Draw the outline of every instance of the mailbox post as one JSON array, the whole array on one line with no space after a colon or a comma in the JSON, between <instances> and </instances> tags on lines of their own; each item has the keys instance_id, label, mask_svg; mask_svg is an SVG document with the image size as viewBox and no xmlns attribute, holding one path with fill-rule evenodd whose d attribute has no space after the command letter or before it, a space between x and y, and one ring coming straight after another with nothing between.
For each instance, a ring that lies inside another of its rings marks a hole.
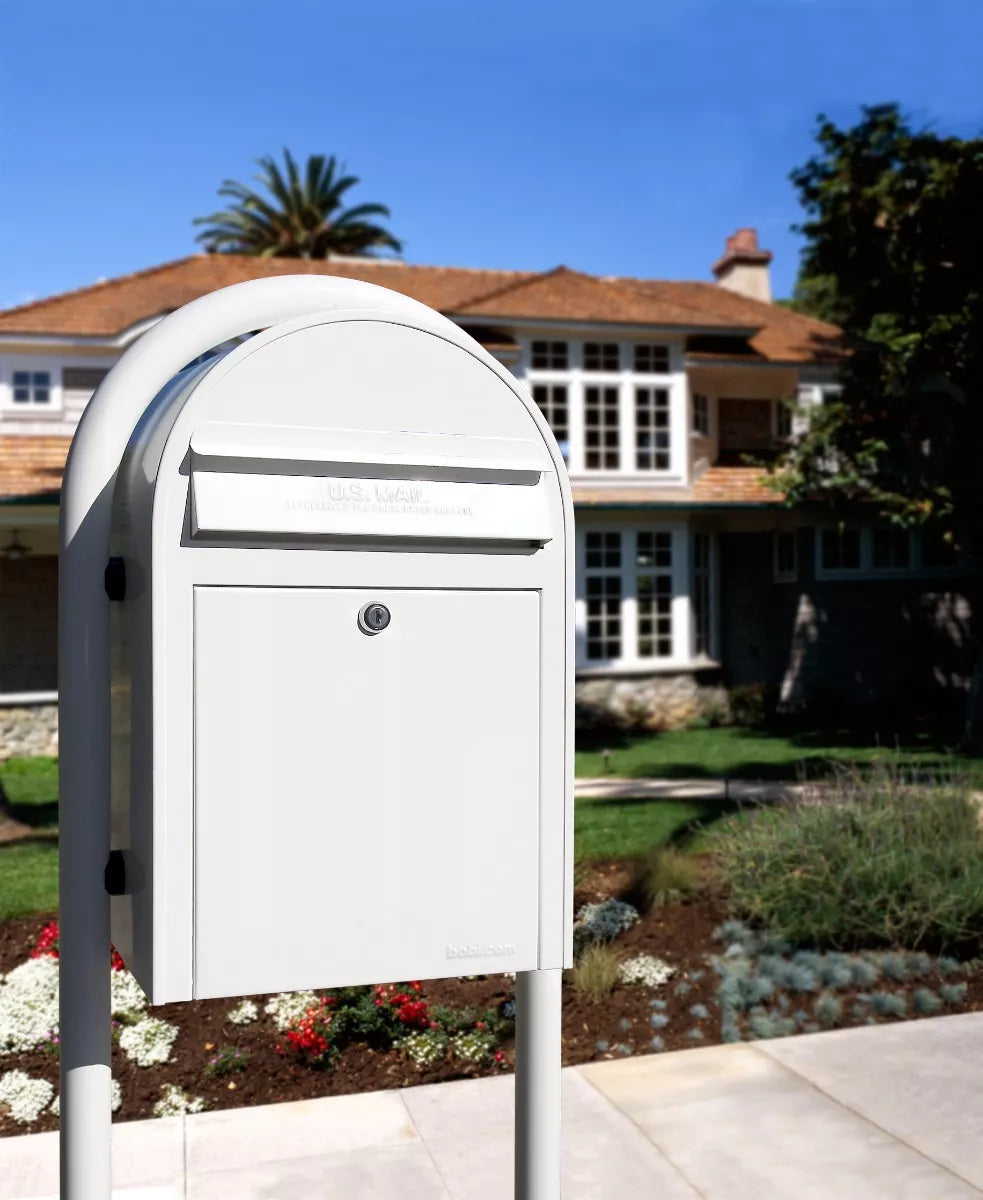
<instances>
[{"instance_id":1,"label":"mailbox post","mask_svg":"<svg viewBox=\"0 0 983 1200\"><path fill-rule=\"evenodd\" d=\"M125 353L92 398L73 442L63 485L59 622L61 759L61 1164L63 1200L106 1200L110 1190L110 1045L108 943L111 936L153 1003L498 971L517 971L516 1195L522 1200L558 1200L559 1188L560 979L571 953L572 769L572 507L562 459L537 408L504 370L449 320L400 295L355 281L305 276L250 282L214 293L168 316ZM324 936L292 940L290 916L306 907L315 914ZM205 353L257 329L264 331L210 358Z\"/></svg>"}]
</instances>

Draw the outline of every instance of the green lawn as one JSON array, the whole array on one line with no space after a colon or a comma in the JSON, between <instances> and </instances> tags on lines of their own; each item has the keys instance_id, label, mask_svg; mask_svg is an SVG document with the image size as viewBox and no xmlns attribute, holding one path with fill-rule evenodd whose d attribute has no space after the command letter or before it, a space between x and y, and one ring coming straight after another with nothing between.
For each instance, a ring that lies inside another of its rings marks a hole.
<instances>
[{"instance_id":1,"label":"green lawn","mask_svg":"<svg viewBox=\"0 0 983 1200\"><path fill-rule=\"evenodd\" d=\"M56 910L58 897L57 877L58 845L55 839L33 839L5 844L0 843L0 921L19 916Z\"/></svg>"},{"instance_id":2,"label":"green lawn","mask_svg":"<svg viewBox=\"0 0 983 1200\"><path fill-rule=\"evenodd\" d=\"M718 803L650 798L577 798L575 805L575 857L577 861L603 859L628 858L641 856L654 846L681 840L698 828L712 823L732 810L734 806Z\"/></svg>"},{"instance_id":3,"label":"green lawn","mask_svg":"<svg viewBox=\"0 0 983 1200\"><path fill-rule=\"evenodd\" d=\"M10 815L19 821L37 828L51 828L57 821L58 787L58 762L56 758L39 756L28 758L12 758L0 765L0 784L9 804Z\"/></svg>"},{"instance_id":4,"label":"green lawn","mask_svg":"<svg viewBox=\"0 0 983 1200\"><path fill-rule=\"evenodd\" d=\"M605 775L603 749L609 749L608 774L621 777L785 779L812 778L828 773L831 762L868 764L888 760L930 769L952 769L983 781L983 760L951 755L928 741L901 748L851 743L850 734L809 732L781 735L735 727L655 733L612 733L604 740L597 738L577 749L575 772L581 778Z\"/></svg>"}]
</instances>

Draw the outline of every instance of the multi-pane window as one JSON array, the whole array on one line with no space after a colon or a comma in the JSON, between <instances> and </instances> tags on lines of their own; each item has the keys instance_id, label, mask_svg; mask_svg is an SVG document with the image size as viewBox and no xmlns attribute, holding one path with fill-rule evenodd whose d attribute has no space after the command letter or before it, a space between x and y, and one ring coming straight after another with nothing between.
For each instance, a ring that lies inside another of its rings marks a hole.
<instances>
[{"instance_id":1,"label":"multi-pane window","mask_svg":"<svg viewBox=\"0 0 983 1200\"><path fill-rule=\"evenodd\" d=\"M648 344L635 344L634 349L633 364L635 373L656 374L667 374L670 368L669 349L666 345Z\"/></svg>"},{"instance_id":2,"label":"multi-pane window","mask_svg":"<svg viewBox=\"0 0 983 1200\"><path fill-rule=\"evenodd\" d=\"M904 529L875 529L873 533L872 560L874 569L907 569L911 563L911 541L909 531Z\"/></svg>"},{"instance_id":3,"label":"multi-pane window","mask_svg":"<svg viewBox=\"0 0 983 1200\"><path fill-rule=\"evenodd\" d=\"M48 405L51 400L51 374L47 371L14 370L12 379L13 389L13 403L20 405Z\"/></svg>"},{"instance_id":4,"label":"multi-pane window","mask_svg":"<svg viewBox=\"0 0 983 1200\"><path fill-rule=\"evenodd\" d=\"M531 364L533 369L566 370L569 364L568 343L563 341L534 340L531 346Z\"/></svg>"},{"instance_id":5,"label":"multi-pane window","mask_svg":"<svg viewBox=\"0 0 983 1200\"><path fill-rule=\"evenodd\" d=\"M774 534L774 578L776 582L791 582L796 580L798 572L797 553L797 534L792 531L779 531Z\"/></svg>"},{"instance_id":6,"label":"multi-pane window","mask_svg":"<svg viewBox=\"0 0 983 1200\"><path fill-rule=\"evenodd\" d=\"M711 542L709 533L698 532L693 534L693 548L692 571L693 576L692 599L694 653L698 656L711 654L712 623L711 608Z\"/></svg>"},{"instance_id":7,"label":"multi-pane window","mask_svg":"<svg viewBox=\"0 0 983 1200\"><path fill-rule=\"evenodd\" d=\"M569 462L569 407L567 385L539 384L533 386L533 399L546 419L562 453L565 462Z\"/></svg>"},{"instance_id":8,"label":"multi-pane window","mask_svg":"<svg viewBox=\"0 0 983 1200\"><path fill-rule=\"evenodd\" d=\"M65 391L78 391L93 393L108 373L108 368L70 367L65 367L62 372L62 384Z\"/></svg>"},{"instance_id":9,"label":"multi-pane window","mask_svg":"<svg viewBox=\"0 0 983 1200\"><path fill-rule=\"evenodd\" d=\"M622 654L622 623L621 611L622 589L622 553L620 532L600 532L590 531L585 536L586 655L589 661L617 660Z\"/></svg>"},{"instance_id":10,"label":"multi-pane window","mask_svg":"<svg viewBox=\"0 0 983 1200\"><path fill-rule=\"evenodd\" d=\"M635 389L635 417L636 467L640 470L668 470L670 465L670 394L667 388L640 387Z\"/></svg>"},{"instance_id":11,"label":"multi-pane window","mask_svg":"<svg viewBox=\"0 0 983 1200\"><path fill-rule=\"evenodd\" d=\"M583 369L589 371L609 371L614 372L620 369L619 343L585 342L583 346Z\"/></svg>"},{"instance_id":12,"label":"multi-pane window","mask_svg":"<svg viewBox=\"0 0 983 1200\"><path fill-rule=\"evenodd\" d=\"M636 586L638 658L672 657L672 533L667 531L638 531L636 535Z\"/></svg>"},{"instance_id":13,"label":"multi-pane window","mask_svg":"<svg viewBox=\"0 0 983 1200\"><path fill-rule=\"evenodd\" d=\"M858 570L861 565L861 547L860 530L856 528L845 528L841 529L823 529L821 535L821 566L823 570Z\"/></svg>"},{"instance_id":14,"label":"multi-pane window","mask_svg":"<svg viewBox=\"0 0 983 1200\"><path fill-rule=\"evenodd\" d=\"M619 389L613 386L603 387L589 386L584 389L584 467L589 470L616 470L620 468L619 401Z\"/></svg>"},{"instance_id":15,"label":"multi-pane window","mask_svg":"<svg viewBox=\"0 0 983 1200\"><path fill-rule=\"evenodd\" d=\"M709 436L709 400L706 394L694 393L692 397L692 424L693 432L705 436Z\"/></svg>"}]
</instances>

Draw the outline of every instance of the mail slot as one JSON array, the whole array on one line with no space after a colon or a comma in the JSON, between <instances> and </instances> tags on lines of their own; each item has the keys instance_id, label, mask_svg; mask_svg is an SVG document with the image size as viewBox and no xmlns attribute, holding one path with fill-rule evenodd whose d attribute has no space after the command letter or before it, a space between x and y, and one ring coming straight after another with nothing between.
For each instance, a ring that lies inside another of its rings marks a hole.
<instances>
[{"instance_id":1,"label":"mail slot","mask_svg":"<svg viewBox=\"0 0 983 1200\"><path fill-rule=\"evenodd\" d=\"M112 713L113 939L153 1002L494 972L560 968L569 962L571 893L571 506L562 458L527 392L467 336L444 321L341 309L280 324L178 374L153 399L129 440L113 494Z\"/></svg>"}]
</instances>

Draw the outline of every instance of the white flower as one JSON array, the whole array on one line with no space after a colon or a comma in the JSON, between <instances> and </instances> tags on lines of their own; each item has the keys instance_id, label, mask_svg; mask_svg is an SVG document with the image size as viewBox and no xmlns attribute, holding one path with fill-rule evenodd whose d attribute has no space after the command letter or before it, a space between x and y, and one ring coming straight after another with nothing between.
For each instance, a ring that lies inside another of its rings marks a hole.
<instances>
[{"instance_id":1,"label":"white flower","mask_svg":"<svg viewBox=\"0 0 983 1200\"><path fill-rule=\"evenodd\" d=\"M286 1030L312 1007L319 1003L318 997L314 992L308 991L280 993L270 999L265 1006L264 1011L267 1015L271 1016L277 1029L282 1032Z\"/></svg>"},{"instance_id":2,"label":"white flower","mask_svg":"<svg viewBox=\"0 0 983 1200\"><path fill-rule=\"evenodd\" d=\"M58 960L49 956L28 959L16 967L4 977L0 977L0 1054L18 1052L30 1049L47 1040L58 1027Z\"/></svg>"},{"instance_id":3,"label":"white flower","mask_svg":"<svg viewBox=\"0 0 983 1200\"><path fill-rule=\"evenodd\" d=\"M641 984L648 987L657 987L668 981L675 973L675 968L653 955L642 953L620 963L618 974L620 982L628 984Z\"/></svg>"},{"instance_id":4,"label":"white flower","mask_svg":"<svg viewBox=\"0 0 983 1200\"><path fill-rule=\"evenodd\" d=\"M494 1043L494 1038L488 1032L474 1031L466 1031L454 1035L450 1040L450 1048L454 1056L465 1062L476 1064L485 1062L490 1057Z\"/></svg>"},{"instance_id":5,"label":"white flower","mask_svg":"<svg viewBox=\"0 0 983 1200\"><path fill-rule=\"evenodd\" d=\"M258 1006L252 1001L247 999L243 1001L227 1014L227 1020L236 1025L244 1025L254 1022L258 1017Z\"/></svg>"},{"instance_id":6,"label":"white flower","mask_svg":"<svg viewBox=\"0 0 983 1200\"><path fill-rule=\"evenodd\" d=\"M147 997L133 974L128 969L111 970L111 1008L113 1017L137 1019L141 1016L147 1005Z\"/></svg>"},{"instance_id":7,"label":"white flower","mask_svg":"<svg viewBox=\"0 0 983 1200\"><path fill-rule=\"evenodd\" d=\"M618 934L628 929L639 920L639 912L631 905L612 898L601 902L583 905L577 912L573 930L575 942L579 945L592 941L603 942L611 941Z\"/></svg>"},{"instance_id":8,"label":"white flower","mask_svg":"<svg viewBox=\"0 0 983 1200\"><path fill-rule=\"evenodd\" d=\"M0 1109L6 1107L12 1119L23 1124L33 1122L50 1102L54 1089L48 1081L31 1077L21 1070L13 1070L0 1077Z\"/></svg>"},{"instance_id":9,"label":"white flower","mask_svg":"<svg viewBox=\"0 0 983 1200\"><path fill-rule=\"evenodd\" d=\"M155 1117L176 1116L202 1112L205 1106L204 1100L199 1097L191 1097L178 1086L171 1084L166 1084L162 1089L162 1098L156 1102L152 1110Z\"/></svg>"},{"instance_id":10,"label":"white flower","mask_svg":"<svg viewBox=\"0 0 983 1200\"><path fill-rule=\"evenodd\" d=\"M409 1035L397 1042L397 1049L408 1057L418 1067L429 1066L441 1060L445 1055L448 1043L446 1035L438 1030L429 1030Z\"/></svg>"},{"instance_id":11,"label":"white flower","mask_svg":"<svg viewBox=\"0 0 983 1200\"><path fill-rule=\"evenodd\" d=\"M157 1018L144 1017L135 1024L124 1028L120 1036L119 1044L128 1057L139 1066L144 1067L167 1062L174 1042L179 1032L177 1027Z\"/></svg>"},{"instance_id":12,"label":"white flower","mask_svg":"<svg viewBox=\"0 0 983 1200\"><path fill-rule=\"evenodd\" d=\"M115 1113L121 1108L122 1102L122 1096L120 1084L115 1079L111 1079L111 1111ZM50 1110L53 1114L60 1115L60 1094L51 1101Z\"/></svg>"}]
</instances>

